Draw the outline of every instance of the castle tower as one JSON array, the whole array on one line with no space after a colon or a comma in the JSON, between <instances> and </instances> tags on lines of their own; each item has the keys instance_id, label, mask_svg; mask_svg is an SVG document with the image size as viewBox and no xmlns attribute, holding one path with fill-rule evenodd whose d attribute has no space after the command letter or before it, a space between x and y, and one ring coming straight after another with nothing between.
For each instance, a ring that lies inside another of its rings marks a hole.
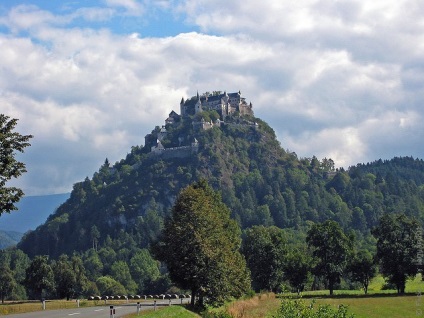
<instances>
[{"instance_id":1,"label":"castle tower","mask_svg":"<svg viewBox=\"0 0 424 318\"><path fill-rule=\"evenodd\" d=\"M204 110L202 110L202 105L200 97L198 91L197 93L197 101L195 105L195 114L200 113Z\"/></svg>"},{"instance_id":2,"label":"castle tower","mask_svg":"<svg viewBox=\"0 0 424 318\"><path fill-rule=\"evenodd\" d=\"M184 106L185 100L184 102L184 97L182 97L180 104L180 115L182 116L186 116L186 110Z\"/></svg>"}]
</instances>

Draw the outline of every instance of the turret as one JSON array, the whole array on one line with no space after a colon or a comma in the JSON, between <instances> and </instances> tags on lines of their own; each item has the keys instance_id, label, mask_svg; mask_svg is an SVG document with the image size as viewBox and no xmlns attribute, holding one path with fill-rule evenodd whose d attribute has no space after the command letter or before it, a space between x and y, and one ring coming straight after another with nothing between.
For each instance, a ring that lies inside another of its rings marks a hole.
<instances>
[{"instance_id":1,"label":"turret","mask_svg":"<svg viewBox=\"0 0 424 318\"><path fill-rule=\"evenodd\" d=\"M181 116L185 116L186 115L186 111L184 105L185 101L183 96L180 103L180 114Z\"/></svg>"},{"instance_id":2,"label":"turret","mask_svg":"<svg viewBox=\"0 0 424 318\"><path fill-rule=\"evenodd\" d=\"M203 111L202 106L201 100L198 91L197 94L197 101L195 105L195 114L199 113Z\"/></svg>"}]
</instances>

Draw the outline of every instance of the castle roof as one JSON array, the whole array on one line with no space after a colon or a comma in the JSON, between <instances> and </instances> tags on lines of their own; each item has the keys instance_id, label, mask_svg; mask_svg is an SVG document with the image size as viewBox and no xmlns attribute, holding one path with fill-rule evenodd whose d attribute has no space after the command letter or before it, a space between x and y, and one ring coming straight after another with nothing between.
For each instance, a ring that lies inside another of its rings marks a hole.
<instances>
[{"instance_id":1,"label":"castle roof","mask_svg":"<svg viewBox=\"0 0 424 318\"><path fill-rule=\"evenodd\" d=\"M194 105L196 104L199 99L202 103L207 100L208 102L219 101L224 97L227 96L231 98L236 98L240 97L241 94L239 90L239 92L231 93L227 93L225 92L221 94L217 95L210 95L206 96L204 95L200 96L198 92L194 98L188 99L185 102L182 98L182 103L187 106Z\"/></svg>"}]
</instances>

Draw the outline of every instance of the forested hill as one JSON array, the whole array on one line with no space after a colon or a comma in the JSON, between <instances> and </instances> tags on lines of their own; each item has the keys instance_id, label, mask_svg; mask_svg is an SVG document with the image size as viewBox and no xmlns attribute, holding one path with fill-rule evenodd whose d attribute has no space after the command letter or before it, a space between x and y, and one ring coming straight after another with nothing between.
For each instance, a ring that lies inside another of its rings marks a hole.
<instances>
[{"instance_id":1,"label":"forested hill","mask_svg":"<svg viewBox=\"0 0 424 318\"><path fill-rule=\"evenodd\" d=\"M92 177L74 185L70 198L36 230L26 234L18 247L30 256L48 254L55 258L63 253L83 252L91 248L97 249L105 246L128 250L129 255L132 247L147 247L158 235L180 189L203 177L216 189L220 189L224 201L232 211L232 215L244 229L259 224L301 229L311 222L319 222L329 219L337 220L345 230L352 229L362 235L367 235L383 213L404 212L422 219L424 215L423 161L410 158L398 158L388 161L380 161L335 172L332 159L300 158L294 153L285 152L277 140L273 129L262 120L249 116L227 118L225 123L206 130L199 129L192 123L200 120L199 115L183 118L166 126L167 133L158 145L156 154L151 152L152 145L134 146L126 158L111 166L107 160ZM200 114L206 123L217 114L204 112Z\"/></svg>"},{"instance_id":2,"label":"forested hill","mask_svg":"<svg viewBox=\"0 0 424 318\"><path fill-rule=\"evenodd\" d=\"M6 231L0 230L0 249L3 249L12 246L16 245L21 239L23 235L23 234L18 232L12 231Z\"/></svg>"}]
</instances>

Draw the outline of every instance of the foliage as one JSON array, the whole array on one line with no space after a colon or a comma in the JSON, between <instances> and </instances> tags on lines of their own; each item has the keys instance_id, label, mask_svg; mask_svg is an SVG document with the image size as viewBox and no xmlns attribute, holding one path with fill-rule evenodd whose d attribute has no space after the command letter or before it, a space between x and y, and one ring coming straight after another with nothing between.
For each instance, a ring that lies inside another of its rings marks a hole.
<instances>
[{"instance_id":1,"label":"foliage","mask_svg":"<svg viewBox=\"0 0 424 318\"><path fill-rule=\"evenodd\" d=\"M344 272L346 267L347 261L352 249L352 242L345 234L337 222L328 220L320 224L314 224L308 232L307 238L306 240L308 245L312 250L312 254L316 262L313 271L316 275L326 279L331 296L332 294L336 283L340 282L340 278Z\"/></svg>"},{"instance_id":2,"label":"foliage","mask_svg":"<svg viewBox=\"0 0 424 318\"><path fill-rule=\"evenodd\" d=\"M305 301L301 299L296 299L292 300L288 299L284 299L279 310L277 314L272 317L277 318L296 318L300 317L305 318L341 318L354 317L354 314L349 314L346 306L342 305L338 306L337 310L332 309L329 305L319 305L316 309L313 301L309 306Z\"/></svg>"},{"instance_id":3,"label":"foliage","mask_svg":"<svg viewBox=\"0 0 424 318\"><path fill-rule=\"evenodd\" d=\"M388 280L388 281L396 286L398 293L405 293L406 278L416 275L418 271L418 264L423 260L419 260L420 246L422 238L421 229L416 221L403 214L397 215L385 215L381 218L378 226L373 230L373 234L377 239L377 257L380 262L380 271Z\"/></svg>"},{"instance_id":4,"label":"foliage","mask_svg":"<svg viewBox=\"0 0 424 318\"><path fill-rule=\"evenodd\" d=\"M128 294L135 294L137 289L137 285L132 278L130 272L130 270L126 262L122 261L117 261L112 264L111 271L111 276L124 286Z\"/></svg>"},{"instance_id":5,"label":"foliage","mask_svg":"<svg viewBox=\"0 0 424 318\"><path fill-rule=\"evenodd\" d=\"M65 296L68 301L71 297L77 297L84 293L88 287L88 281L85 275L85 270L83 266L81 258L75 255L74 255L70 261L67 255L60 256L58 261L54 262L52 267L53 269L55 280L55 287L58 298L65 298Z\"/></svg>"},{"instance_id":6,"label":"foliage","mask_svg":"<svg viewBox=\"0 0 424 318\"><path fill-rule=\"evenodd\" d=\"M43 292L51 292L54 287L54 276L53 271L51 267L48 263L48 256L36 256L32 261L26 271L26 275L25 279L24 284L27 288L33 292L33 296L40 299L46 294Z\"/></svg>"},{"instance_id":7,"label":"foliage","mask_svg":"<svg viewBox=\"0 0 424 318\"><path fill-rule=\"evenodd\" d=\"M285 258L287 253L286 248L287 242L285 238L284 231L274 226L270 227L260 226L254 226L245 231L245 236L242 247L242 252L246 259L247 265L251 272L253 289L258 292L262 290L276 291L279 288L283 281L283 270Z\"/></svg>"},{"instance_id":8,"label":"foliage","mask_svg":"<svg viewBox=\"0 0 424 318\"><path fill-rule=\"evenodd\" d=\"M65 298L65 296L68 301L74 292L74 287L76 284L76 279L75 275L73 271L67 255L62 255L57 262L54 263L53 267L53 271L55 279L55 285L57 294L59 298Z\"/></svg>"},{"instance_id":9,"label":"foliage","mask_svg":"<svg viewBox=\"0 0 424 318\"><path fill-rule=\"evenodd\" d=\"M377 268L372 255L366 250L360 250L349 263L347 269L353 281L359 282L364 290L364 293L367 294L369 285L372 279L376 276L377 272Z\"/></svg>"},{"instance_id":10,"label":"foliage","mask_svg":"<svg viewBox=\"0 0 424 318\"><path fill-rule=\"evenodd\" d=\"M101 276L96 280L96 284L98 288L101 295L123 295L127 294L127 292L125 288L122 284L111 277L109 276Z\"/></svg>"},{"instance_id":11,"label":"foliage","mask_svg":"<svg viewBox=\"0 0 424 318\"><path fill-rule=\"evenodd\" d=\"M150 145L132 147L126 158L112 165L108 159L92 177L75 184L69 199L38 229L25 235L18 247L30 256L49 254L54 259L64 253L70 255L75 251L99 250L108 245L107 236L113 241L119 241L123 229L139 248L147 248L155 241L162 230L165 218L171 209L180 190L203 177L212 187L221 193L223 202L231 209L231 216L244 229L257 225L274 226L304 230L310 222L318 223L330 219L338 222L345 231L353 229L362 242L368 245L362 247L371 251L373 247L370 231L384 212L390 213L397 211L422 219L424 215L424 193L423 186L424 164L420 161L405 157L352 167L347 171L334 169L334 163L331 159L299 158L294 153L283 150L276 138L274 130L265 122L255 117L235 117L218 127L203 131L193 129L192 118L185 118L167 127L168 133L162 142L170 147L189 146L195 137L199 142L199 151L185 158L157 158L149 154ZM102 270L109 272L111 264L107 263Z\"/></svg>"},{"instance_id":12,"label":"foliage","mask_svg":"<svg viewBox=\"0 0 424 318\"><path fill-rule=\"evenodd\" d=\"M230 210L231 216L243 230L256 226L277 226L287 233L288 254L280 260L286 272L285 279L298 278L300 282L305 276L288 275L290 263L303 262L295 257L291 259L292 244L304 243L307 230L311 224L329 220L336 221L345 232L354 234L356 248L374 253L376 242L370 231L384 213L401 212L420 221L424 219L424 164L422 160L406 157L358 165L347 169L335 169L335 163L330 159L298 158L296 154L282 148L270 126L258 117L232 117L218 127L203 131L194 130L192 123L193 118L185 118L165 126L168 132L162 143L170 147L187 146L196 138L199 143L199 151L184 158L158 158L150 154L150 144L132 147L126 157L113 164L107 160L93 176L75 184L69 199L56 210L42 226L25 234L18 247L32 259L37 255L49 255L51 260L57 260L63 254L72 255L76 252L81 259L92 290L95 291L95 282L100 277L109 275L118 280L118 272L112 268L117 262L125 262L129 268L125 275L138 286L125 286L131 290L147 293L156 290L161 293L172 287L164 266L152 260L150 255L144 259L149 266L144 273L132 259L142 250L147 251L158 238L181 190L204 177L214 190L220 193L223 201ZM10 266L19 288L28 263L18 268ZM302 285L291 281L292 287L301 289ZM275 276L281 277L281 269L277 269ZM210 120L217 114L208 113Z\"/></svg>"},{"instance_id":13,"label":"foliage","mask_svg":"<svg viewBox=\"0 0 424 318\"><path fill-rule=\"evenodd\" d=\"M4 299L12 293L16 285L16 283L14 279L13 274L9 267L8 267L4 265L0 267L0 297L3 305Z\"/></svg>"},{"instance_id":14,"label":"foliage","mask_svg":"<svg viewBox=\"0 0 424 318\"><path fill-rule=\"evenodd\" d=\"M182 190L176 201L170 217L167 221L160 241L154 248L156 256L167 265L172 280L182 289L190 289L192 293L192 306L196 297L199 297L201 307L204 301L213 305L221 304L231 297L239 297L249 289L249 276L244 259L239 252L240 244L240 230L235 222L230 219L230 211L222 202L219 195L210 188L203 180Z\"/></svg>"},{"instance_id":15,"label":"foliage","mask_svg":"<svg viewBox=\"0 0 424 318\"><path fill-rule=\"evenodd\" d=\"M8 213L17 209L15 205L24 194L21 189L14 187L7 187L6 185L11 179L19 177L22 173L26 172L25 164L15 159L16 152L23 152L26 147L30 146L28 141L33 137L30 135L22 135L14 130L17 124L18 119L12 119L4 114L0 114L0 215L5 212Z\"/></svg>"},{"instance_id":16,"label":"foliage","mask_svg":"<svg viewBox=\"0 0 424 318\"><path fill-rule=\"evenodd\" d=\"M130 261L130 268L134 279L138 286L138 289L141 293L148 292L147 288L150 283L156 280L160 277L160 273L158 265L158 262L153 259L147 249L142 249L133 256Z\"/></svg>"},{"instance_id":17,"label":"foliage","mask_svg":"<svg viewBox=\"0 0 424 318\"><path fill-rule=\"evenodd\" d=\"M299 295L304 289L307 281L309 277L311 271L312 261L311 257L308 255L308 251L299 246L297 246L290 251L287 256L284 266L284 277L297 292Z\"/></svg>"}]
</instances>

